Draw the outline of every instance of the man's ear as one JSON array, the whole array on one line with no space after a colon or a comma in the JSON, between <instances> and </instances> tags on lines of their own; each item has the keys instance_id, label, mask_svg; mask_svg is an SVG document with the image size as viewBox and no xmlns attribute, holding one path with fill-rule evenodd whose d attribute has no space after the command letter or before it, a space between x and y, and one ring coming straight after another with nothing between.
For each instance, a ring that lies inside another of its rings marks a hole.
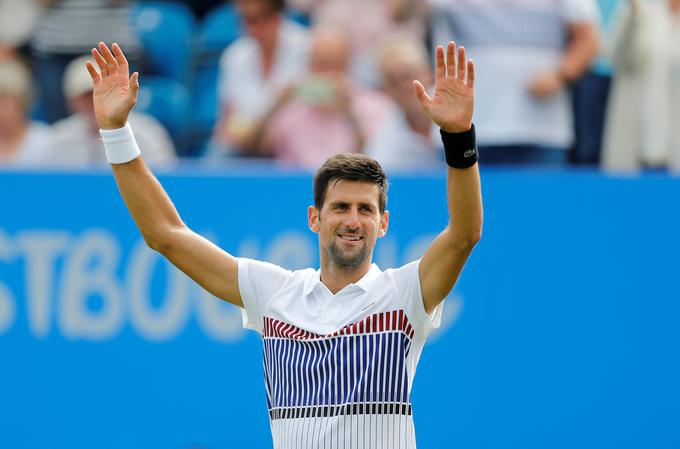
<instances>
[{"instance_id":1,"label":"man's ear","mask_svg":"<svg viewBox=\"0 0 680 449\"><path fill-rule=\"evenodd\" d=\"M389 219L389 211L386 210L381 216L378 232L378 237L383 237L386 235L388 227Z\"/></svg>"},{"instance_id":2,"label":"man's ear","mask_svg":"<svg viewBox=\"0 0 680 449\"><path fill-rule=\"evenodd\" d=\"M317 233L319 232L319 216L318 209L314 206L308 206L308 225L311 231Z\"/></svg>"}]
</instances>

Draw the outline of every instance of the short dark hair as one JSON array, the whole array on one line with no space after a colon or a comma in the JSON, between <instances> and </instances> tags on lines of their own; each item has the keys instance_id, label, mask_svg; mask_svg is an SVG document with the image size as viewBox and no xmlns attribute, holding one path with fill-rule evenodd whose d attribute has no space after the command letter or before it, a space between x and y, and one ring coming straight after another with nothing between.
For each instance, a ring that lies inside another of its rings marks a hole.
<instances>
[{"instance_id":1,"label":"short dark hair","mask_svg":"<svg viewBox=\"0 0 680 449\"><path fill-rule=\"evenodd\" d=\"M278 12L283 12L286 8L286 4L285 0L259 0L262 2L266 4L274 10Z\"/></svg>"},{"instance_id":2,"label":"short dark hair","mask_svg":"<svg viewBox=\"0 0 680 449\"><path fill-rule=\"evenodd\" d=\"M350 181L368 182L376 185L379 190L379 209L380 213L384 213L386 209L388 184L387 176L378 162L370 157L360 154L349 153L351 154L341 154L335 155L326 160L324 164L318 169L314 177L314 205L320 211L324 202L329 184L333 181L345 180Z\"/></svg>"}]
</instances>

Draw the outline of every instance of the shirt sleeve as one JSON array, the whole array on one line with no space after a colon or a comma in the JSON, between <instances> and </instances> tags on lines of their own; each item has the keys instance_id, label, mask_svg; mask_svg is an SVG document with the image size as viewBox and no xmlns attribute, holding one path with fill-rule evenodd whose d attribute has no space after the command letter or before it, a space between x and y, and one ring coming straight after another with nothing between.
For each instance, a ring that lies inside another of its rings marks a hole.
<instances>
[{"instance_id":1,"label":"shirt sleeve","mask_svg":"<svg viewBox=\"0 0 680 449\"><path fill-rule=\"evenodd\" d=\"M562 12L565 19L568 23L583 22L587 22L600 23L600 15L596 0L563 0L562 5Z\"/></svg>"},{"instance_id":2,"label":"shirt sleeve","mask_svg":"<svg viewBox=\"0 0 680 449\"><path fill-rule=\"evenodd\" d=\"M224 50L220 57L217 87L218 93L218 100L221 105L227 104L231 100L232 93L233 76L235 45L239 42L235 42Z\"/></svg>"},{"instance_id":3,"label":"shirt sleeve","mask_svg":"<svg viewBox=\"0 0 680 449\"><path fill-rule=\"evenodd\" d=\"M430 315L426 313L423 300L419 274L419 268L420 258L392 271L391 276L404 303L405 310L413 327L416 334L422 338L426 338L433 330L440 327L443 307L443 300Z\"/></svg>"},{"instance_id":4,"label":"shirt sleeve","mask_svg":"<svg viewBox=\"0 0 680 449\"><path fill-rule=\"evenodd\" d=\"M263 326L263 311L273 295L294 277L292 272L273 264L245 258L237 258L238 270L238 279L239 289L244 306L242 310L243 327L261 333Z\"/></svg>"}]
</instances>

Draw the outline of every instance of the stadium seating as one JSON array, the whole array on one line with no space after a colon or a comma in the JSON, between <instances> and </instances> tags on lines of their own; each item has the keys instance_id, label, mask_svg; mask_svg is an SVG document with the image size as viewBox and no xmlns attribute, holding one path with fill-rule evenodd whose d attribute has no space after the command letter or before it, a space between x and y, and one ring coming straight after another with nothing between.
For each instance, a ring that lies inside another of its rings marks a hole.
<instances>
[{"instance_id":1,"label":"stadium seating","mask_svg":"<svg viewBox=\"0 0 680 449\"><path fill-rule=\"evenodd\" d=\"M191 86L191 113L189 122L188 133L190 144L189 155L199 155L209 139L218 116L218 97L219 59L225 48L241 36L242 32L240 20L238 13L232 5L223 5L210 12L198 26L196 32L193 49L193 74Z\"/></svg>"},{"instance_id":2,"label":"stadium seating","mask_svg":"<svg viewBox=\"0 0 680 449\"><path fill-rule=\"evenodd\" d=\"M218 59L223 50L231 43L235 40L240 37L242 33L240 19L238 13L234 7L227 4L215 9L209 13L198 27L197 32L194 49L199 62L203 62L207 59Z\"/></svg>"},{"instance_id":3,"label":"stadium seating","mask_svg":"<svg viewBox=\"0 0 680 449\"><path fill-rule=\"evenodd\" d=\"M238 12L232 4L224 4L209 12L202 21L198 22L186 6L178 2L156 0L139 2L133 11L133 23L140 36L145 52L148 68L147 73L159 78L145 77L140 95L147 95L146 99L140 98L140 103L147 103L145 107L137 106L161 121L168 129L183 155L190 156L199 155L210 137L218 116L218 97L219 59L225 48L241 36L243 32ZM172 91L181 98L178 104L157 97ZM309 24L304 15L290 11L287 16L303 24ZM182 84L172 84L170 79Z\"/></svg>"},{"instance_id":4,"label":"stadium seating","mask_svg":"<svg viewBox=\"0 0 680 449\"><path fill-rule=\"evenodd\" d=\"M145 52L146 60L149 66L149 73L170 78L180 82L186 83L190 74L191 46L195 24L195 19L191 12L185 5L169 2L144 2L138 4L133 10L133 24L141 39Z\"/></svg>"},{"instance_id":5,"label":"stadium seating","mask_svg":"<svg viewBox=\"0 0 680 449\"><path fill-rule=\"evenodd\" d=\"M146 113L156 118L168 131L175 144L179 155L183 155L183 150L185 146L186 125L190 104L190 94L186 87L181 83L170 78L149 76L144 78L140 85L140 89L136 109L138 111Z\"/></svg>"}]
</instances>

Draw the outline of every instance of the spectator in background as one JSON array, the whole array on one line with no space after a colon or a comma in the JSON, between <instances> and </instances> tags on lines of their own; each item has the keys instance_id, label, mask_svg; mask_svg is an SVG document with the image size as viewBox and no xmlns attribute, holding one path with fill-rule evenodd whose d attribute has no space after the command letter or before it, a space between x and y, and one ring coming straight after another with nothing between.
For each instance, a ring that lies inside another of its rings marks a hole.
<instances>
[{"instance_id":1,"label":"spectator in background","mask_svg":"<svg viewBox=\"0 0 680 449\"><path fill-rule=\"evenodd\" d=\"M125 0L38 0L45 7L35 29L31 44L35 60L35 73L40 92L39 93L46 120L52 123L68 115L65 99L62 92L63 73L69 62L88 52L102 40L108 42L118 42L125 51L132 65L139 64L142 54L142 48L130 22L130 3Z\"/></svg>"},{"instance_id":2,"label":"spectator in background","mask_svg":"<svg viewBox=\"0 0 680 449\"><path fill-rule=\"evenodd\" d=\"M310 74L284 91L270 111L260 122L256 132L253 146L255 153L274 156L279 162L311 169L315 169L331 156L339 153L360 152L366 140L371 138L386 116L391 107L389 100L379 92L359 87L350 80L348 72L351 57L349 37L345 32L333 27L319 27L314 31L310 57Z\"/></svg>"},{"instance_id":3,"label":"spectator in background","mask_svg":"<svg viewBox=\"0 0 680 449\"><path fill-rule=\"evenodd\" d=\"M611 62L604 48L600 48L600 52L588 71L573 85L574 114L575 124L575 140L570 160L573 164L597 166L600 160L606 111L612 75L612 69ZM618 4L625 0L597 0L601 17L600 30L601 41L605 41L610 29L614 10Z\"/></svg>"},{"instance_id":4,"label":"spectator in background","mask_svg":"<svg viewBox=\"0 0 680 449\"><path fill-rule=\"evenodd\" d=\"M431 0L433 9L433 37L436 41L455 40L466 47L478 67L476 120L481 159L485 164L514 164L561 165L567 161L567 151L573 143L573 114L567 87L587 70L598 48L597 25L598 12L594 0Z\"/></svg>"},{"instance_id":5,"label":"spectator in background","mask_svg":"<svg viewBox=\"0 0 680 449\"><path fill-rule=\"evenodd\" d=\"M623 7L613 39L612 57L615 69L615 75L611 92L603 153L603 168L611 170L636 170L642 168L669 168L674 171L680 171L680 0L664 0L643 2L635 0Z\"/></svg>"},{"instance_id":6,"label":"spectator in background","mask_svg":"<svg viewBox=\"0 0 680 449\"><path fill-rule=\"evenodd\" d=\"M16 56L19 49L25 46L32 31L39 12L39 7L34 0L0 0L0 60L12 58Z\"/></svg>"},{"instance_id":7,"label":"spectator in background","mask_svg":"<svg viewBox=\"0 0 680 449\"><path fill-rule=\"evenodd\" d=\"M85 65L89 57L83 56L73 61L67 66L64 76L64 95L67 99L72 115L55 123L52 127L50 139L51 143L48 158L49 164L75 167L95 164L106 164L104 149L99 134L99 129L94 112L93 101L93 88L92 81ZM145 114L132 112L129 117L130 124L135 127L135 135L139 143L145 150L145 158L152 166L166 166L176 161L175 149L165 128L154 118Z\"/></svg>"},{"instance_id":8,"label":"spectator in background","mask_svg":"<svg viewBox=\"0 0 680 449\"><path fill-rule=\"evenodd\" d=\"M216 127L216 138L213 145L227 151L243 152L252 137L252 133L258 121L268 110L283 88L289 85L307 72L309 45L308 31L299 25L285 18L284 13L285 4L283 0L237 0L236 4L241 15L246 35L231 44L224 52L221 58L219 86L221 109L221 116Z\"/></svg>"},{"instance_id":9,"label":"spectator in background","mask_svg":"<svg viewBox=\"0 0 680 449\"><path fill-rule=\"evenodd\" d=\"M432 69L425 46L413 37L404 36L387 41L379 53L378 62L384 91L393 99L397 106L369 144L365 153L377 160L386 170L423 169L441 167L443 156L443 150L439 134L426 113L422 109L419 101L414 92L413 80L420 80L427 87L433 82Z\"/></svg>"},{"instance_id":10,"label":"spectator in background","mask_svg":"<svg viewBox=\"0 0 680 449\"><path fill-rule=\"evenodd\" d=\"M40 163L45 152L49 138L47 126L30 120L27 112L30 102L31 78L30 73L26 67L16 59L5 59L0 62L0 166L15 165L32 165Z\"/></svg>"},{"instance_id":11,"label":"spectator in background","mask_svg":"<svg viewBox=\"0 0 680 449\"><path fill-rule=\"evenodd\" d=\"M366 85L378 87L379 75L375 62L375 52L383 40L394 34L409 34L425 43L428 8L425 0L289 0L297 9L310 13L312 25L336 26L346 31L350 37L353 58L351 73L354 78Z\"/></svg>"}]
</instances>

